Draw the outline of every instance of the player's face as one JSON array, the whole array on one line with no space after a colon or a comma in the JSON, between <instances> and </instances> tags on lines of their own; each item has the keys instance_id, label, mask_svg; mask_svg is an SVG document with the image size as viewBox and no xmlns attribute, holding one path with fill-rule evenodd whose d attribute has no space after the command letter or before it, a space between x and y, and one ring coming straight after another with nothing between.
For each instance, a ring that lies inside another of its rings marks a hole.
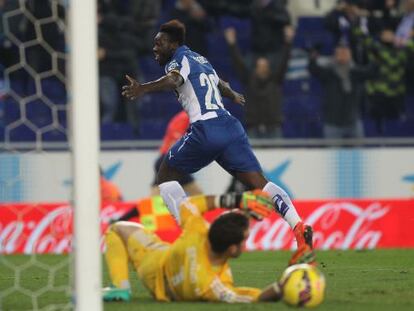
<instances>
[{"instance_id":1,"label":"player's face","mask_svg":"<svg viewBox=\"0 0 414 311\"><path fill-rule=\"evenodd\" d=\"M162 66L166 65L171 58L176 48L176 44L172 43L169 38L167 34L159 32L155 37L154 40L154 44L153 51L155 58L156 61Z\"/></svg>"}]
</instances>

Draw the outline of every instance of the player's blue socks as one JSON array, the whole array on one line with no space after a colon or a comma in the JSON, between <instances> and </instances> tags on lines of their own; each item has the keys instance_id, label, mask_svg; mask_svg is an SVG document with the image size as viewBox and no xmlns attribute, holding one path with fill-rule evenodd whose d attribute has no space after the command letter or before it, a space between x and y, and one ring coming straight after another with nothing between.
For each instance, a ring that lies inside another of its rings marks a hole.
<instances>
[{"instance_id":1,"label":"player's blue socks","mask_svg":"<svg viewBox=\"0 0 414 311\"><path fill-rule=\"evenodd\" d=\"M268 182L263 189L263 191L269 194L275 204L275 209L288 223L292 229L297 225L301 220L291 200L286 192L281 188L272 182Z\"/></svg>"}]
</instances>

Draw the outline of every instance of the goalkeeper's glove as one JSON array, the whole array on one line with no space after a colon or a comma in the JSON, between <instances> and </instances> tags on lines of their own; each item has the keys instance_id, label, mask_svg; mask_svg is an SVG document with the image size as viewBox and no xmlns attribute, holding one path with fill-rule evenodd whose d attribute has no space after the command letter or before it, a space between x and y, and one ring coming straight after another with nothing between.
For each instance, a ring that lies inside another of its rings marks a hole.
<instances>
[{"instance_id":1,"label":"goalkeeper's glove","mask_svg":"<svg viewBox=\"0 0 414 311\"><path fill-rule=\"evenodd\" d=\"M234 208L238 208L243 211L250 216L257 220L261 220L265 217L268 217L274 209L274 204L267 194L260 190L255 190L253 191L248 191L241 194L235 193L231 193L225 194L220 196L220 207L230 209Z\"/></svg>"}]
</instances>

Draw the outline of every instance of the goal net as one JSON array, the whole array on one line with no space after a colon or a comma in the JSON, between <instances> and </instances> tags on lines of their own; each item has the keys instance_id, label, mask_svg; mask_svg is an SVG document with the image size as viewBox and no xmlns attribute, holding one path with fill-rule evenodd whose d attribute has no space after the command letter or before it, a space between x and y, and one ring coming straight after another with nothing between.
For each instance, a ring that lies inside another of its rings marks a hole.
<instances>
[{"instance_id":1,"label":"goal net","mask_svg":"<svg viewBox=\"0 0 414 311\"><path fill-rule=\"evenodd\" d=\"M0 147L0 310L101 310L99 291L101 285L99 243L98 148L96 71L96 5L93 1L67 0L13 0L3 2L1 32L2 53L0 82L3 87L0 97L0 135L3 139Z\"/></svg>"}]
</instances>

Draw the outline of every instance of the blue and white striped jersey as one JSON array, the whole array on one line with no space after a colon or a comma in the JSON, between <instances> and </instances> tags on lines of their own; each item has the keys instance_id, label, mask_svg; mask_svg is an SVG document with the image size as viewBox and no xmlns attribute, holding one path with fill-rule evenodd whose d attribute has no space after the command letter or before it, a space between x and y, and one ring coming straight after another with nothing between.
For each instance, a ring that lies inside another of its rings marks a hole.
<instances>
[{"instance_id":1,"label":"blue and white striped jersey","mask_svg":"<svg viewBox=\"0 0 414 311\"><path fill-rule=\"evenodd\" d=\"M212 66L206 58L190 50L187 46L183 45L176 50L170 62L165 65L165 73L176 72L182 76L184 83L176 89L178 96L178 100L181 104L184 110L188 113L191 123L201 120L207 120L225 114L229 114L223 105L221 94L218 88L219 78Z\"/></svg>"}]
</instances>

